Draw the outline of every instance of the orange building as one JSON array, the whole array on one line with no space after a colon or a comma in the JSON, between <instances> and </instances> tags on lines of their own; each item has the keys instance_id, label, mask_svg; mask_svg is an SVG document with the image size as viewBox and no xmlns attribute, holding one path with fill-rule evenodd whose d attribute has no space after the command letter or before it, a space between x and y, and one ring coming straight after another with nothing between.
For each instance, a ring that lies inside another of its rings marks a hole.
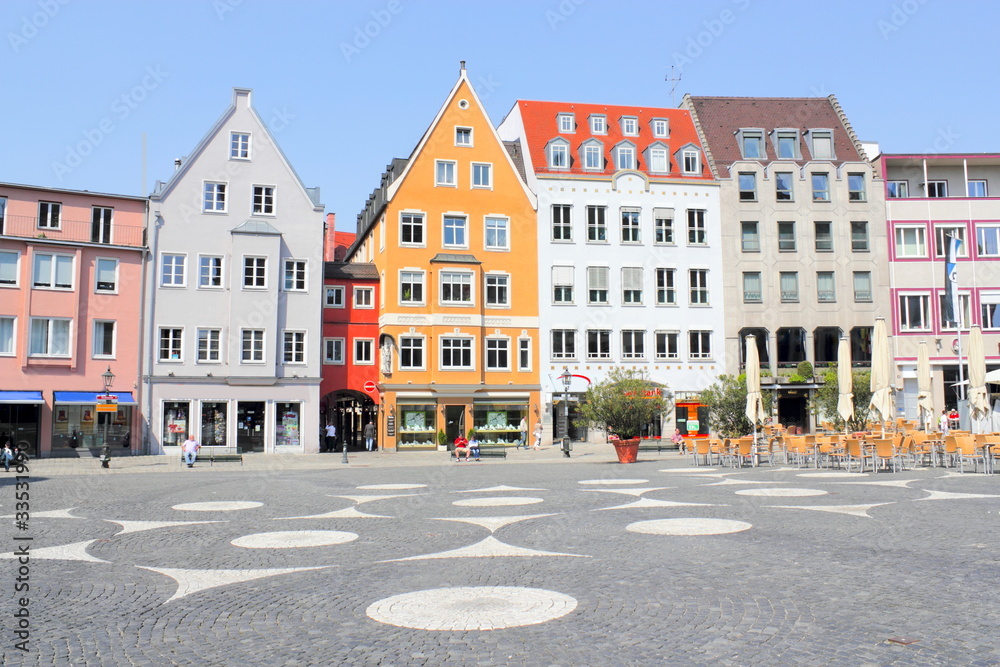
<instances>
[{"instance_id":1,"label":"orange building","mask_svg":"<svg viewBox=\"0 0 1000 667\"><path fill-rule=\"evenodd\" d=\"M531 431L539 418L536 198L526 186L517 146L505 144L497 134L467 76L463 63L458 81L408 159L394 159L358 219L358 238L348 251L347 262L373 262L380 278L379 345L380 445L389 449L432 449L474 428L482 442L516 443L522 418Z\"/></svg>"}]
</instances>

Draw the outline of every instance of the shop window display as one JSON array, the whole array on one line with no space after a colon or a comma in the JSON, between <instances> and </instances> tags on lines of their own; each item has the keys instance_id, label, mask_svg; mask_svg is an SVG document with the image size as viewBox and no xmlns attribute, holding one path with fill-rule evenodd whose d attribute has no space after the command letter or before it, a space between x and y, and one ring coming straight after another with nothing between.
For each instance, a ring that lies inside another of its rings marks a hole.
<instances>
[{"instance_id":1,"label":"shop window display","mask_svg":"<svg viewBox=\"0 0 1000 667\"><path fill-rule=\"evenodd\" d=\"M403 448L409 447L414 448L420 447L437 448L435 425L435 405L407 405L403 404L397 407L401 415L398 439L398 447Z\"/></svg>"},{"instance_id":2,"label":"shop window display","mask_svg":"<svg viewBox=\"0 0 1000 667\"><path fill-rule=\"evenodd\" d=\"M520 437L519 425L522 418L527 418L527 404L475 404L473 410L473 424L481 442L488 444L516 444Z\"/></svg>"}]
</instances>

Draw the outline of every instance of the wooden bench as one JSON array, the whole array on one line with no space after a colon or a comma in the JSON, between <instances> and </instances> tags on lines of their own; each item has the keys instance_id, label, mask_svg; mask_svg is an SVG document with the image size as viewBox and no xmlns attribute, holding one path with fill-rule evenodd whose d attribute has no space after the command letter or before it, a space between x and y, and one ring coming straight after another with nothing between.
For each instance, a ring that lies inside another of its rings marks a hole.
<instances>
[{"instance_id":1,"label":"wooden bench","mask_svg":"<svg viewBox=\"0 0 1000 667\"><path fill-rule=\"evenodd\" d=\"M199 452L196 458L196 463L208 460L211 467L216 462L238 462L243 466L243 454L234 452L217 453L213 450L206 452ZM182 465L187 465L182 451L180 459Z\"/></svg>"},{"instance_id":2,"label":"wooden bench","mask_svg":"<svg viewBox=\"0 0 1000 667\"><path fill-rule=\"evenodd\" d=\"M494 457L507 458L507 446L500 444L480 444L479 449L481 458ZM452 450L451 457L454 458L456 450Z\"/></svg>"},{"instance_id":3,"label":"wooden bench","mask_svg":"<svg viewBox=\"0 0 1000 667\"><path fill-rule=\"evenodd\" d=\"M669 440L658 439L654 440L641 440L639 446L639 451L655 451L658 453L662 451L679 451L678 445Z\"/></svg>"}]
</instances>

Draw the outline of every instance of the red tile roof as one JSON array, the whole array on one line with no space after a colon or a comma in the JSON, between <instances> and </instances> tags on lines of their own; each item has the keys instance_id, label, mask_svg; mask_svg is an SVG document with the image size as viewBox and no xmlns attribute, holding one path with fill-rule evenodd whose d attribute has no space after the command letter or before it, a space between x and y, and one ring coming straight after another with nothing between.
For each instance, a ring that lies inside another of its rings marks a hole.
<instances>
[{"instance_id":1,"label":"red tile roof","mask_svg":"<svg viewBox=\"0 0 1000 667\"><path fill-rule=\"evenodd\" d=\"M701 149L701 144L688 110L679 109L517 100L517 105L523 121L528 151L536 174L581 176L610 175L616 172L611 149L626 140L636 146L637 169L652 177L682 178L693 180L711 180L711 175L702 157L702 173L697 176L683 174L673 155L682 147L691 144ZM545 151L547 144L555 138L565 138L570 144L570 169L549 169ZM651 174L643 151L657 141L669 148L670 170L669 174ZM580 153L581 144L590 139L595 139L603 144L603 151L606 167L603 171L583 169ZM638 136L623 135L619 119L624 116L638 118ZM565 113L573 113L576 127L574 133L559 133L558 116ZM606 134L591 134L589 117L593 114L606 116ZM667 119L669 136L662 138L653 137L651 119Z\"/></svg>"}]
</instances>

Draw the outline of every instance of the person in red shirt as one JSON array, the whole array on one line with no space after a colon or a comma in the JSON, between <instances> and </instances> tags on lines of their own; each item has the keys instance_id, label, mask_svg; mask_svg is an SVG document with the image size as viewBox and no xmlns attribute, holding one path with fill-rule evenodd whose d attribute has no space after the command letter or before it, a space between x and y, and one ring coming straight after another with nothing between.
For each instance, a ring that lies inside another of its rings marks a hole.
<instances>
[{"instance_id":1,"label":"person in red shirt","mask_svg":"<svg viewBox=\"0 0 1000 667\"><path fill-rule=\"evenodd\" d=\"M463 435L459 434L454 441L456 462L460 462L463 451L467 462L471 459L470 458L471 451L469 447L467 439Z\"/></svg>"}]
</instances>

